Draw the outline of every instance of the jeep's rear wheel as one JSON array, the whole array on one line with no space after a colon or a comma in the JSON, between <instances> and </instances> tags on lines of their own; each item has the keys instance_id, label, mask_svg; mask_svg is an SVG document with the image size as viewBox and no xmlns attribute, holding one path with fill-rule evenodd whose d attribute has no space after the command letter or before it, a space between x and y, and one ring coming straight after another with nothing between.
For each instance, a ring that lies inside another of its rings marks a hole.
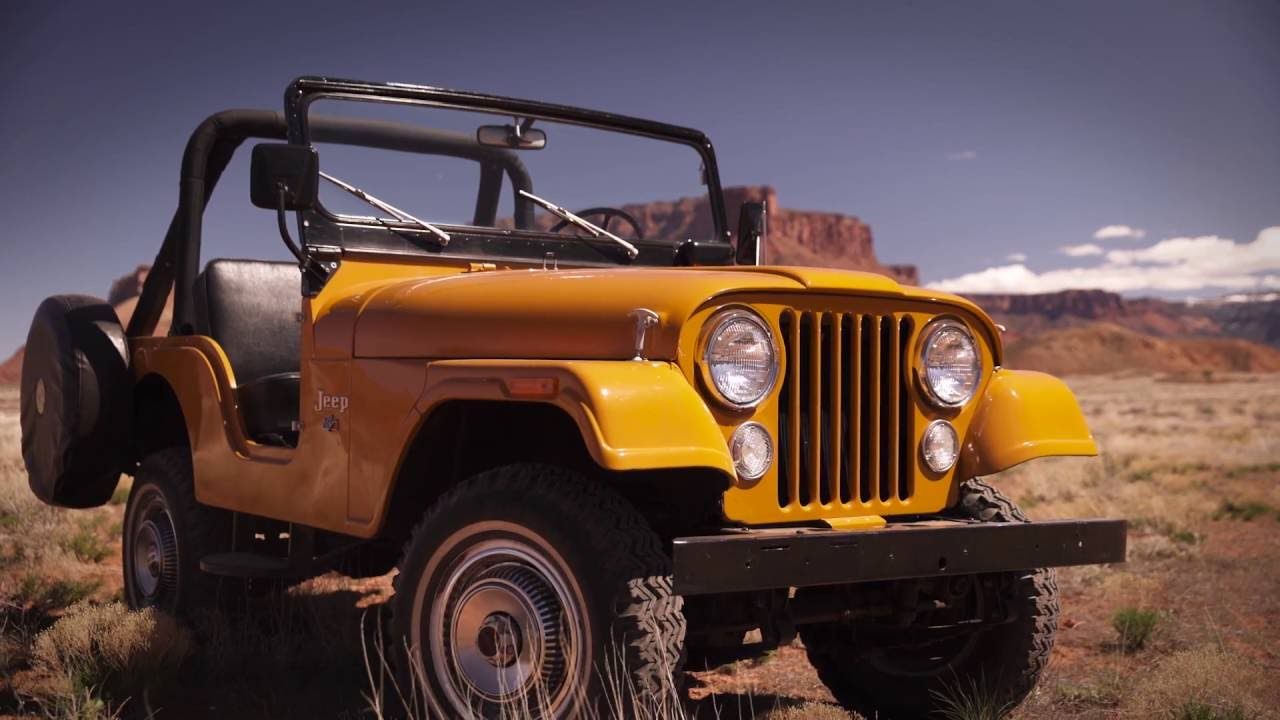
<instances>
[{"instance_id":1,"label":"jeep's rear wheel","mask_svg":"<svg viewBox=\"0 0 1280 720\"><path fill-rule=\"evenodd\" d=\"M197 609L208 607L217 596L217 579L202 572L198 565L202 555L221 549L230 539L230 520L227 512L199 504L195 499L189 454L187 448L170 448L147 455L140 464L127 504L123 529L123 572L125 598L131 608L153 607L171 614L190 617Z\"/></svg>"},{"instance_id":2,"label":"jeep's rear wheel","mask_svg":"<svg viewBox=\"0 0 1280 720\"><path fill-rule=\"evenodd\" d=\"M633 507L609 490L562 469L518 464L483 473L455 488L435 504L414 532L401 564L393 604L393 639L400 651L404 686L424 693L427 706L443 716L562 718L582 713L610 689L609 706L629 705L639 698L668 705L676 701L673 678L680 672L685 626L680 598L670 593L671 564L657 537Z\"/></svg>"},{"instance_id":3,"label":"jeep's rear wheel","mask_svg":"<svg viewBox=\"0 0 1280 720\"><path fill-rule=\"evenodd\" d=\"M980 626L971 632L906 643L899 641L876 647L886 637L906 637L910 627L874 632L877 628L838 623L809 624L799 629L810 660L824 683L842 705L867 717L899 719L929 717L951 706L947 699L971 698L1003 714L1015 708L1034 687L1052 649L1059 608L1055 575L1051 568L989 576L952 578L952 585L963 579L965 591L956 595L962 617L1004 616L996 625ZM989 485L975 478L961 485L959 505L950 513L954 516L984 522L1028 522L1017 506Z\"/></svg>"}]
</instances>

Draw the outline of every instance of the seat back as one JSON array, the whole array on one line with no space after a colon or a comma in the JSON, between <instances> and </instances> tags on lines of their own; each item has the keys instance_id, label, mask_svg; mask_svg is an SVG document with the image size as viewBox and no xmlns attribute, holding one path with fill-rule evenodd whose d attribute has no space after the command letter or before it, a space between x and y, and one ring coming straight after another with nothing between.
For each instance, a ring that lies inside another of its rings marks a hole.
<instances>
[{"instance_id":1,"label":"seat back","mask_svg":"<svg viewBox=\"0 0 1280 720\"><path fill-rule=\"evenodd\" d=\"M217 259L210 262L197 278L194 291L194 305L197 332L212 338L222 347L230 362L239 386L273 374L298 372L301 328L301 277L296 263Z\"/></svg>"}]
</instances>

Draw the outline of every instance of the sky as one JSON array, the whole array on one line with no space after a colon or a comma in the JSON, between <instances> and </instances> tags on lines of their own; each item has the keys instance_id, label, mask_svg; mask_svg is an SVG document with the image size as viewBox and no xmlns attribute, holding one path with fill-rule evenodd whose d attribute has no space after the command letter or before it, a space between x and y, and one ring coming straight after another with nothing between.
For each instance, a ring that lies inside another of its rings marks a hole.
<instances>
[{"instance_id":1,"label":"sky","mask_svg":"<svg viewBox=\"0 0 1280 720\"><path fill-rule=\"evenodd\" d=\"M785 207L848 213L870 223L882 262L917 264L924 282L955 291L1037 291L1095 285L1134 295L1201 296L1280 285L1280 1L1158 0L640 3L311 2L123 3L4 0L0 8L0 168L0 356L21 343L37 302L58 291L105 295L110 281L153 257L176 205L179 157L189 132L210 113L229 107L281 108L283 89L295 75L314 74L437 85L573 104L699 127L713 138L724 184L772 184ZM247 206L247 163L236 161L211 205L205 248L221 257L284 257L272 215Z\"/></svg>"}]
</instances>

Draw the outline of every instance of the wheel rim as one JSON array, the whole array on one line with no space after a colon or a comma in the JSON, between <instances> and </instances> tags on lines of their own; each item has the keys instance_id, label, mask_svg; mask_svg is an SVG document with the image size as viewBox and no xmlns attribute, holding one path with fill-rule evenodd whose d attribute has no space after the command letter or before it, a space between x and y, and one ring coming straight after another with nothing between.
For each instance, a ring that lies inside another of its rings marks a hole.
<instances>
[{"instance_id":1,"label":"wheel rim","mask_svg":"<svg viewBox=\"0 0 1280 720\"><path fill-rule=\"evenodd\" d=\"M514 537L491 538L471 545L459 552L442 572L441 592L430 603L428 668L456 711L490 717L509 715L514 709L532 717L561 716L574 700L573 691L586 680L580 649L586 634L580 604L564 569L541 549Z\"/></svg>"},{"instance_id":2,"label":"wheel rim","mask_svg":"<svg viewBox=\"0 0 1280 720\"><path fill-rule=\"evenodd\" d=\"M179 580L179 559L176 532L172 517L162 496L152 491L140 505L131 537L130 572L139 605L165 607L176 594Z\"/></svg>"}]
</instances>

